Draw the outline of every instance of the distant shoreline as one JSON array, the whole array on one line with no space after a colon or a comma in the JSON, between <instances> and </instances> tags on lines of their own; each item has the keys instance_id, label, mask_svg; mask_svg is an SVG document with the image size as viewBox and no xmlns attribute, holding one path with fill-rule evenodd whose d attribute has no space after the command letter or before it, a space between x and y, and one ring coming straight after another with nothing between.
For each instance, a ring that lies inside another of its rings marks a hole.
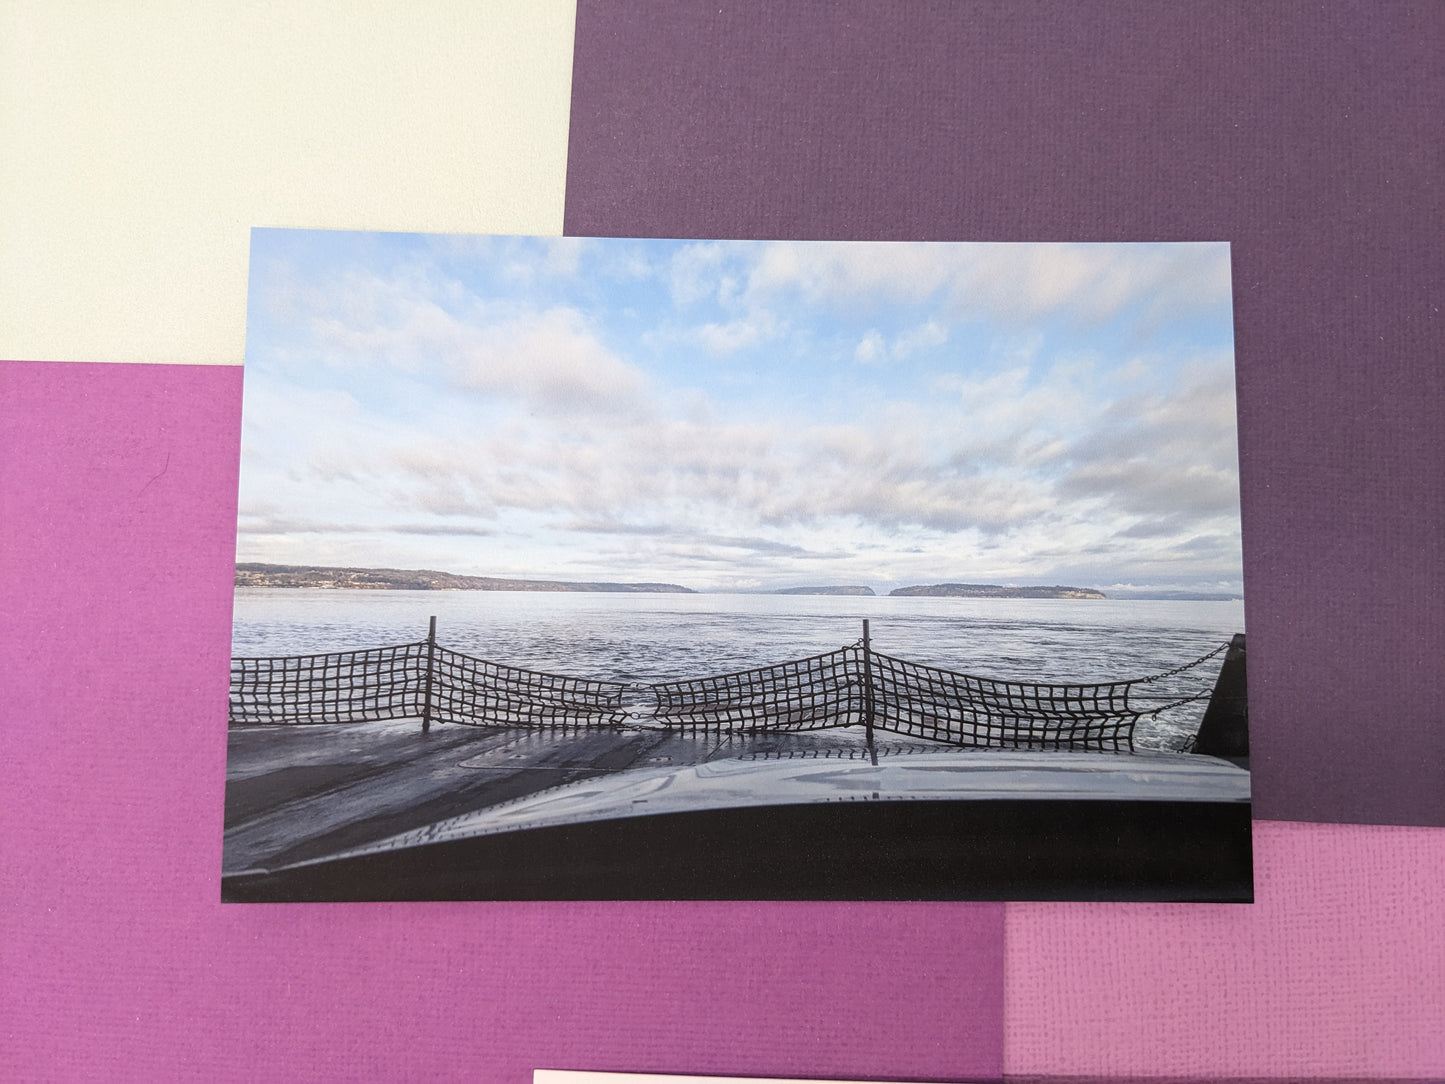
<instances>
[{"instance_id":1,"label":"distant shoreline","mask_svg":"<svg viewBox=\"0 0 1445 1084\"><path fill-rule=\"evenodd\" d=\"M246 563L236 565L235 587L308 588L351 590L440 590L644 593L697 593L693 589L674 584L651 583L578 582L469 576L430 570L258 564Z\"/></svg>"},{"instance_id":2,"label":"distant shoreline","mask_svg":"<svg viewBox=\"0 0 1445 1084\"><path fill-rule=\"evenodd\" d=\"M1061 585L1020 587L989 584L945 583L932 585L897 588L889 593L890 597L920 597L993 598L1019 599L1024 598L1053 599L1108 599L1107 595L1098 590Z\"/></svg>"},{"instance_id":3,"label":"distant shoreline","mask_svg":"<svg viewBox=\"0 0 1445 1084\"><path fill-rule=\"evenodd\" d=\"M1063 585L1037 586L961 583L945 583L899 587L884 594L860 585L824 585L721 591L705 591L677 584L654 582L573 581L471 576L432 570L240 563L236 564L235 588L298 588L348 590L473 591L504 591L562 593L718 594L722 593L851 597L940 597L986 599L1025 599L1146 601L1241 601L1241 595L1178 590L1134 588L1108 594L1097 589Z\"/></svg>"}]
</instances>

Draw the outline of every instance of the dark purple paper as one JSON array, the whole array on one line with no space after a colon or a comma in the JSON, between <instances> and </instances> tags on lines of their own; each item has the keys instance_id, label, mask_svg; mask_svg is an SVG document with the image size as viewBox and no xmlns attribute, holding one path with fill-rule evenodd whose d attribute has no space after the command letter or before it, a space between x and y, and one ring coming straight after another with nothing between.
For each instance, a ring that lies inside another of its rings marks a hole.
<instances>
[{"instance_id":1,"label":"dark purple paper","mask_svg":"<svg viewBox=\"0 0 1445 1084\"><path fill-rule=\"evenodd\" d=\"M580 0L576 35L565 233L583 235L979 240L1230 240L1233 252L1255 809L1258 819L1445 825L1445 749L1440 672L1445 653L1440 302L1442 295L1442 64L1445 4L1049 3L638 4L635 0Z\"/></svg>"}]
</instances>

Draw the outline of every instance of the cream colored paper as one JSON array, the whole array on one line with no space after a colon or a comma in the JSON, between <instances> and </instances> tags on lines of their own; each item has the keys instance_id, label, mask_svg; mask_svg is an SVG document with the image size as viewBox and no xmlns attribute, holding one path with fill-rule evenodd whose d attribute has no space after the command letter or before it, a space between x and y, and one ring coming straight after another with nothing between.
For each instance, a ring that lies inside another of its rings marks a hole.
<instances>
[{"instance_id":1,"label":"cream colored paper","mask_svg":"<svg viewBox=\"0 0 1445 1084\"><path fill-rule=\"evenodd\" d=\"M39 0L0 8L0 359L237 364L243 359L249 237L251 226L558 234L562 225L575 4L568 2L310 2L299 4L80 3Z\"/></svg>"}]
</instances>

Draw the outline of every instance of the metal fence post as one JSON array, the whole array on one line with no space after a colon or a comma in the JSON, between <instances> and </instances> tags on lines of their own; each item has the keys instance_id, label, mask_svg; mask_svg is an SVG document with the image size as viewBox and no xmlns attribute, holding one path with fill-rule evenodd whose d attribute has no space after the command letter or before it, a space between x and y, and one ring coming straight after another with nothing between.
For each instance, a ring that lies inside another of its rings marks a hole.
<instances>
[{"instance_id":1,"label":"metal fence post","mask_svg":"<svg viewBox=\"0 0 1445 1084\"><path fill-rule=\"evenodd\" d=\"M862 647L864 674L864 718L867 744L873 763L877 764L877 756L874 744L874 691L872 679L870 630L868 619L863 619L863 628Z\"/></svg>"},{"instance_id":2,"label":"metal fence post","mask_svg":"<svg viewBox=\"0 0 1445 1084\"><path fill-rule=\"evenodd\" d=\"M427 647L422 720L424 734L429 732L431 717L434 662L436 639L436 618L433 614L430 619Z\"/></svg>"}]
</instances>

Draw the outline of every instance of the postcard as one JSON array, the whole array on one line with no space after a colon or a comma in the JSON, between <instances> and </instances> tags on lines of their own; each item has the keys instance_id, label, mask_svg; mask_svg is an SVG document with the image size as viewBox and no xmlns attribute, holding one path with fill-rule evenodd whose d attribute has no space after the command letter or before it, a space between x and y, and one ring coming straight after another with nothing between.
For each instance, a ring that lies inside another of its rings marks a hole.
<instances>
[{"instance_id":1,"label":"postcard","mask_svg":"<svg viewBox=\"0 0 1445 1084\"><path fill-rule=\"evenodd\" d=\"M254 230L250 269L222 890L228 901L484 899L1108 899L1249 901L1252 897L1247 699L1229 245L1224 243L1024 244L521 237Z\"/></svg>"}]
</instances>

